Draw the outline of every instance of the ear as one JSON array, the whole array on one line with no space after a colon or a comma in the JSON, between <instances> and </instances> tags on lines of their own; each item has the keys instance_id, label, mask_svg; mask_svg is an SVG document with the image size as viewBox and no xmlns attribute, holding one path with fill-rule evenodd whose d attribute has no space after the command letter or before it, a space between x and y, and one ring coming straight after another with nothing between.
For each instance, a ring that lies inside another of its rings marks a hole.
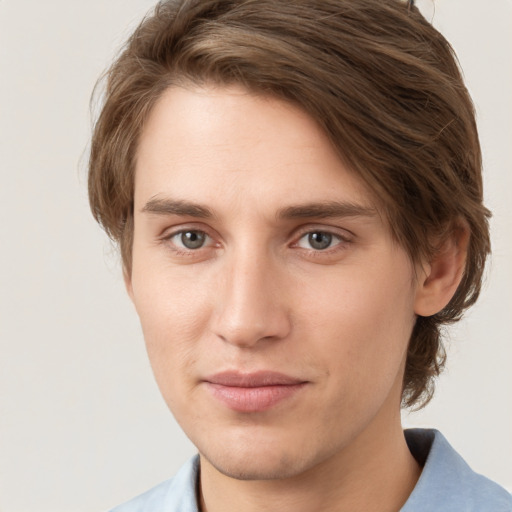
<instances>
[{"instance_id":1,"label":"ear","mask_svg":"<svg viewBox=\"0 0 512 512\"><path fill-rule=\"evenodd\" d=\"M431 260L422 265L418 273L419 277L415 300L415 313L420 316L431 316L442 310L449 302L455 293L461 281L465 267L470 234L469 227L466 222L459 220L449 233L443 240Z\"/></svg>"}]
</instances>

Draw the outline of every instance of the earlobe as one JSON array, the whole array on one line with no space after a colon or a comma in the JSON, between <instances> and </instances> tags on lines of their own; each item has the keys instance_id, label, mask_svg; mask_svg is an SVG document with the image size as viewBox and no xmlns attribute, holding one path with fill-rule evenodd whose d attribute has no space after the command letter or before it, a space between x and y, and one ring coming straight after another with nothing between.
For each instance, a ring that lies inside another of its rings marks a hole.
<instances>
[{"instance_id":1,"label":"earlobe","mask_svg":"<svg viewBox=\"0 0 512 512\"><path fill-rule=\"evenodd\" d=\"M470 234L469 226L464 222L459 221L442 243L430 261L419 270L418 285L415 301L415 313L420 316L431 316L439 312L448 304L455 293L461 281L465 267Z\"/></svg>"}]
</instances>

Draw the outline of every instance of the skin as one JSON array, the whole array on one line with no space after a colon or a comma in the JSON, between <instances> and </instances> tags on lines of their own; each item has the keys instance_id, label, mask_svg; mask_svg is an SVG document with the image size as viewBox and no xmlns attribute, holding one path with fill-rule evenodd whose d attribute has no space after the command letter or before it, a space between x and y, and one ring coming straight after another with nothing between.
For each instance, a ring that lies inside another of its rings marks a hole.
<instances>
[{"instance_id":1,"label":"skin","mask_svg":"<svg viewBox=\"0 0 512 512\"><path fill-rule=\"evenodd\" d=\"M316 122L298 108L276 99L257 96L235 87L174 88L168 89L153 108L139 142L136 164L134 231L132 274L125 276L128 291L139 314L155 378L169 407L201 456L200 504L208 512L267 510L393 511L403 506L421 471L408 450L400 424L400 400L407 345L417 314L431 314L445 306L458 284L465 256L460 243L447 243L437 260L414 267L405 251L393 241L388 225L361 181L345 166ZM266 410L253 412L234 411L214 397L204 380L209 376L227 369L247 373L264 370L280 371L305 383L297 392ZM186 248L186 231L199 246ZM327 246L312 245L312 233Z\"/></svg>"}]
</instances>

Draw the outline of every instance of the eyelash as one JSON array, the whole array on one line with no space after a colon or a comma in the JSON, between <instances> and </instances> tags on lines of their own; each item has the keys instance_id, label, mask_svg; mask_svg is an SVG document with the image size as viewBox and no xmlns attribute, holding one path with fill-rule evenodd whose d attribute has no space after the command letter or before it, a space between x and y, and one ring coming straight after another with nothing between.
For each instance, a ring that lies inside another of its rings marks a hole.
<instances>
[{"instance_id":1,"label":"eyelash","mask_svg":"<svg viewBox=\"0 0 512 512\"><path fill-rule=\"evenodd\" d=\"M353 241L351 236L343 235L338 232L324 228L316 228L309 227L300 232L298 237L294 237L295 241L289 246L307 251L308 255L315 257L320 257L334 254L347 249L347 246ZM160 239L164 242L170 245L171 250L178 256L188 256L200 253L201 249L207 249L214 239L205 230L190 228L184 228L166 234ZM181 247L172 242L174 238L189 232L201 234L205 236L205 240L210 242L210 244L201 246L195 249L190 249L185 247ZM327 235L338 242L324 249L304 248L299 245L300 241L306 237L310 236L313 234L318 234Z\"/></svg>"},{"instance_id":2,"label":"eyelash","mask_svg":"<svg viewBox=\"0 0 512 512\"><path fill-rule=\"evenodd\" d=\"M213 238L205 231L200 229L188 228L177 230L163 236L162 240L170 245L172 250L179 256L184 256L193 254L198 252L202 249L206 248L204 245L195 249L190 249L185 247L181 247L172 242L174 238L187 233L198 233L204 235L206 240L213 241Z\"/></svg>"},{"instance_id":3,"label":"eyelash","mask_svg":"<svg viewBox=\"0 0 512 512\"><path fill-rule=\"evenodd\" d=\"M352 240L348 236L344 236L337 232L325 229L309 229L300 235L296 242L292 244L293 247L297 247L307 251L312 255L316 257L320 257L323 255L327 255L339 252L338 251L346 249L348 244L350 244ZM299 245L302 240L314 234L320 234L329 236L334 245L331 245L324 249L304 248Z\"/></svg>"}]
</instances>

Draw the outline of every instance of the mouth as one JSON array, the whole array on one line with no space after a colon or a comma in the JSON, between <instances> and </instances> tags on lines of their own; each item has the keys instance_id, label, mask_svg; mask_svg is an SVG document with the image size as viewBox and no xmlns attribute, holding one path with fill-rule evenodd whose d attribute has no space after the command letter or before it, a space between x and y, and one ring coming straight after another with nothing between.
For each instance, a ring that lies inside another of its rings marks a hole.
<instances>
[{"instance_id":1,"label":"mouth","mask_svg":"<svg viewBox=\"0 0 512 512\"><path fill-rule=\"evenodd\" d=\"M234 411L248 413L260 412L270 409L283 401L291 398L306 386L307 382L278 372L262 371L251 373L243 373L236 371L228 371L213 375L204 379L204 383L211 394L221 403Z\"/></svg>"}]
</instances>

